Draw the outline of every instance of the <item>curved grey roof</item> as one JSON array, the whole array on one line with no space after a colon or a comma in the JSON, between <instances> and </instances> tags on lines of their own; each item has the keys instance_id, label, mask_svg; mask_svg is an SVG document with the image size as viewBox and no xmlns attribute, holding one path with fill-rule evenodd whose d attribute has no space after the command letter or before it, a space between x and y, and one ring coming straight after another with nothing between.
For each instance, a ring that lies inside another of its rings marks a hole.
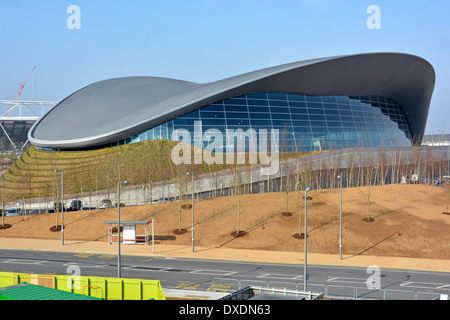
<instances>
[{"instance_id":1,"label":"curved grey roof","mask_svg":"<svg viewBox=\"0 0 450 320\"><path fill-rule=\"evenodd\" d=\"M413 55L397 53L370 53L315 59L286 64L256 71L209 83L202 84L172 79L156 77L128 77L111 79L98 82L81 89L63 100L43 117L30 129L28 136L31 143L39 147L58 148L82 148L102 145L124 139L194 110L225 99L246 94L266 92L282 92L317 95L370 95L383 96L395 100L405 111L415 143L420 143L424 132L435 81L435 73L433 68L426 60Z\"/></svg>"}]
</instances>

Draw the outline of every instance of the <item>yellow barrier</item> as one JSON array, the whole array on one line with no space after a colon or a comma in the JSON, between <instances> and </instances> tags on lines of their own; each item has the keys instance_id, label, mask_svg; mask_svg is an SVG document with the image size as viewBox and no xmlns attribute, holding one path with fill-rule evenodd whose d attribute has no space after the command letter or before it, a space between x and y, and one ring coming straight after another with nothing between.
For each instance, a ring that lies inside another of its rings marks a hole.
<instances>
[{"instance_id":1,"label":"yellow barrier","mask_svg":"<svg viewBox=\"0 0 450 320\"><path fill-rule=\"evenodd\" d=\"M69 292L87 295L108 300L147 300L151 299L158 300L166 300L159 280L148 280L134 279L81 276L77 277L70 275L46 275L0 272L0 288L18 284L24 282L43 286Z\"/></svg>"}]
</instances>

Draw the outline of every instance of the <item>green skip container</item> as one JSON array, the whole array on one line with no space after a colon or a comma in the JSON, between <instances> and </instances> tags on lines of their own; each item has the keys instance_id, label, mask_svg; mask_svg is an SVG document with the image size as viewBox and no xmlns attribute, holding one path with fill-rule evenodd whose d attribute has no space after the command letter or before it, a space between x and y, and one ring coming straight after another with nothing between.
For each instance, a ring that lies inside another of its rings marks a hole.
<instances>
[{"instance_id":1,"label":"green skip container","mask_svg":"<svg viewBox=\"0 0 450 320\"><path fill-rule=\"evenodd\" d=\"M103 300L103 299L59 290L42 286L25 283L21 283L16 285L0 288L0 300Z\"/></svg>"}]
</instances>

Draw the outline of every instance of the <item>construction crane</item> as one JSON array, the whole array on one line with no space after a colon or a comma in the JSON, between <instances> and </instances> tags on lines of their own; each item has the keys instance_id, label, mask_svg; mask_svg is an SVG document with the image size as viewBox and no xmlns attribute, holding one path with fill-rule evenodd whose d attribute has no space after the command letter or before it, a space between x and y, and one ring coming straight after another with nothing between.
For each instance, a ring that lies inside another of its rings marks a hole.
<instances>
[{"instance_id":1,"label":"construction crane","mask_svg":"<svg viewBox=\"0 0 450 320\"><path fill-rule=\"evenodd\" d=\"M14 101L17 102L20 98L24 87L28 81L32 74L36 68L36 66L33 67L33 68L23 83L24 84L21 84L19 83L20 88L16 96ZM12 114L14 110L19 104L18 103L14 103L9 110L8 116L9 118Z\"/></svg>"}]
</instances>

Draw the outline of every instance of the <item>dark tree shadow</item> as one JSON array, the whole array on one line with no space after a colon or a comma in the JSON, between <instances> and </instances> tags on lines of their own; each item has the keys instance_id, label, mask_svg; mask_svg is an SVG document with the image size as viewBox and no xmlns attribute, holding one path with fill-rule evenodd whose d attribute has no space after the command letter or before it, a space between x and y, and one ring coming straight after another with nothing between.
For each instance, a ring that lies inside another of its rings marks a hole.
<instances>
[{"instance_id":1,"label":"dark tree shadow","mask_svg":"<svg viewBox=\"0 0 450 320\"><path fill-rule=\"evenodd\" d=\"M358 253L351 256L349 256L343 259L351 258L356 256L361 255L366 252L372 249L380 244L396 235L401 236L401 235L400 231L397 231L395 232L381 240L369 247Z\"/></svg>"}]
</instances>

